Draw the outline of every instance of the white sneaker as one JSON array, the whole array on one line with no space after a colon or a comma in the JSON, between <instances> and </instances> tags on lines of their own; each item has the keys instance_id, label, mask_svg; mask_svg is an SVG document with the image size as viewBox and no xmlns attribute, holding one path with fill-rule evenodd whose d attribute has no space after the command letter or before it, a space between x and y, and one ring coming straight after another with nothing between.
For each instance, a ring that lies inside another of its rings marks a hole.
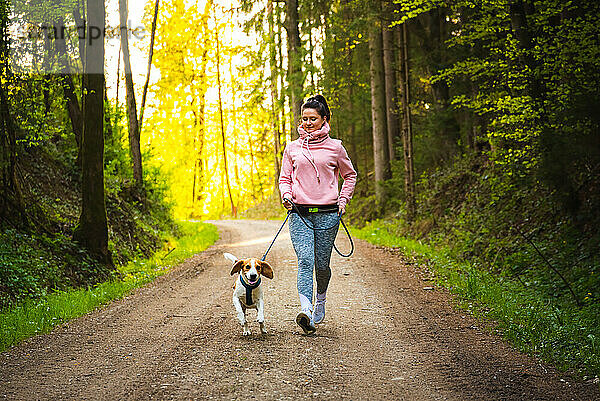
<instances>
[{"instance_id":1,"label":"white sneaker","mask_svg":"<svg viewBox=\"0 0 600 401\"><path fill-rule=\"evenodd\" d=\"M299 312L296 318L296 322L303 330L306 335L316 332L316 328L312 320L312 313L308 310L303 310Z\"/></svg>"},{"instance_id":2,"label":"white sneaker","mask_svg":"<svg viewBox=\"0 0 600 401\"><path fill-rule=\"evenodd\" d=\"M319 324L323 322L325 315L325 300L321 301L316 301L314 306L314 310L312 316L313 321L315 324Z\"/></svg>"}]
</instances>

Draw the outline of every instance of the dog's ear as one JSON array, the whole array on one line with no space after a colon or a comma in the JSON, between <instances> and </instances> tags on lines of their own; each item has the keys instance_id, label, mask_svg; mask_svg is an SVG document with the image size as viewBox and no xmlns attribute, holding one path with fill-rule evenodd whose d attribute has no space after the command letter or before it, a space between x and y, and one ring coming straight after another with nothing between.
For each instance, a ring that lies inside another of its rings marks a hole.
<instances>
[{"instance_id":1,"label":"dog's ear","mask_svg":"<svg viewBox=\"0 0 600 401\"><path fill-rule=\"evenodd\" d=\"M238 260L232 267L230 274L230 275L234 275L236 273L240 272L243 266L244 262L243 260Z\"/></svg>"},{"instance_id":2,"label":"dog's ear","mask_svg":"<svg viewBox=\"0 0 600 401\"><path fill-rule=\"evenodd\" d=\"M260 261L261 269L261 275L262 275L270 279L273 279L273 270L271 266L266 262L264 261Z\"/></svg>"}]
</instances>

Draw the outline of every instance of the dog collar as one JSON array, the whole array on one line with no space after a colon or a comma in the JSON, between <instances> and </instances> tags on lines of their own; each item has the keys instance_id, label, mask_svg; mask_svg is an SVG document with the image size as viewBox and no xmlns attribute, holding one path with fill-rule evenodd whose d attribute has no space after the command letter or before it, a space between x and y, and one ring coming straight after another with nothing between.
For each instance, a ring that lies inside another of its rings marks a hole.
<instances>
[{"instance_id":1,"label":"dog collar","mask_svg":"<svg viewBox=\"0 0 600 401\"><path fill-rule=\"evenodd\" d=\"M246 291L246 305L248 305L249 306L253 304L252 294L252 290L256 288L260 285L261 281L261 277L259 276L258 280L253 284L251 284L247 283L244 279L244 275L240 273L240 280L243 286L245 287Z\"/></svg>"}]
</instances>

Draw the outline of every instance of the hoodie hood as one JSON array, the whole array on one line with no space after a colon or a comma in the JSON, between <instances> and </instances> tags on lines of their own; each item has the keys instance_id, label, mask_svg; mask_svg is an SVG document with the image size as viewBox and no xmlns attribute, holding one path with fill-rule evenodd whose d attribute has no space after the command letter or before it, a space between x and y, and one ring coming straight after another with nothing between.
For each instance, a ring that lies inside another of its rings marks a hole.
<instances>
[{"instance_id":1,"label":"hoodie hood","mask_svg":"<svg viewBox=\"0 0 600 401\"><path fill-rule=\"evenodd\" d=\"M317 182L320 183L320 175L317 167L314 160L314 157L310 149L309 145L311 141L319 141L329 136L330 127L327 121L325 121L320 129L314 131L309 133L300 125L298 128L298 132L300 136L300 140L302 141L302 154L306 157L313 167L316 174ZM306 149L306 152L303 151Z\"/></svg>"}]
</instances>

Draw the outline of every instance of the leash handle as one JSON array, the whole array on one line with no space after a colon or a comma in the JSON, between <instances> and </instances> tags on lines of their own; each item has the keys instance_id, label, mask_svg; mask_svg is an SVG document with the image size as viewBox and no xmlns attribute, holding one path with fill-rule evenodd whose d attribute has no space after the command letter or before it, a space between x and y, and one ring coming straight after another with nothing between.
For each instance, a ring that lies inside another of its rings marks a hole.
<instances>
[{"instance_id":1,"label":"leash handle","mask_svg":"<svg viewBox=\"0 0 600 401\"><path fill-rule=\"evenodd\" d=\"M349 257L353 254L355 247L354 249L354 244L351 236L347 227L344 222L341 218L341 214L340 217L340 221L347 234L349 240L351 245L351 249L349 253L346 255L347 254L342 254L336 246L334 241L333 246L337 253L342 257Z\"/></svg>"}]
</instances>

